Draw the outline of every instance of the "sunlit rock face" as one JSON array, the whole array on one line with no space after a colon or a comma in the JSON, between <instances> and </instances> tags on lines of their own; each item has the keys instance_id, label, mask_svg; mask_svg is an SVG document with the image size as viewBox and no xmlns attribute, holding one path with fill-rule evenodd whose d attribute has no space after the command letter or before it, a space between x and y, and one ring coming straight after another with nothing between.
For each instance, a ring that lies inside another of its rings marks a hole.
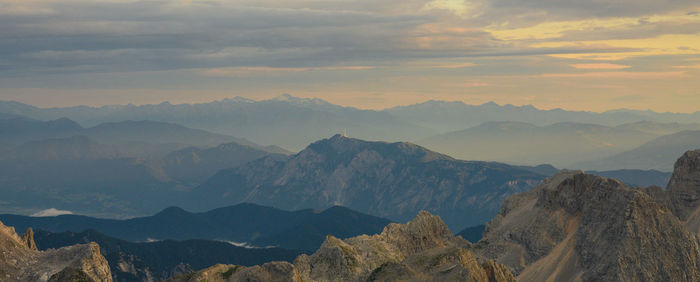
<instances>
[{"instance_id":1,"label":"sunlit rock face","mask_svg":"<svg viewBox=\"0 0 700 282\"><path fill-rule=\"evenodd\" d=\"M507 266L523 281L543 281L549 279L557 281L698 281L700 277L700 253L697 236L686 230L677 216L644 190L629 188L617 180L570 171L557 174L532 191L511 197L504 204L499 215L487 225L484 237L475 247L476 253L495 260Z\"/></svg>"},{"instance_id":2,"label":"sunlit rock face","mask_svg":"<svg viewBox=\"0 0 700 282\"><path fill-rule=\"evenodd\" d=\"M470 243L459 237L455 237L440 218L427 212L421 212L413 220L405 224L389 224L380 235L363 235L343 240L329 236L320 248L313 255L301 255L292 264L284 262L267 263L261 266L245 267L230 265L217 265L195 273L174 278L173 281L248 281L252 280L267 281L394 281L398 280L409 281L515 281L514 277L506 267L491 260L478 260L469 249Z\"/></svg>"},{"instance_id":3,"label":"sunlit rock face","mask_svg":"<svg viewBox=\"0 0 700 282\"><path fill-rule=\"evenodd\" d=\"M29 228L21 238L16 234L14 228L6 226L0 223L0 280L7 281L112 281L110 270L107 260L101 255L99 246L93 243L71 246L43 251L37 251L33 238L33 232Z\"/></svg>"}]
</instances>

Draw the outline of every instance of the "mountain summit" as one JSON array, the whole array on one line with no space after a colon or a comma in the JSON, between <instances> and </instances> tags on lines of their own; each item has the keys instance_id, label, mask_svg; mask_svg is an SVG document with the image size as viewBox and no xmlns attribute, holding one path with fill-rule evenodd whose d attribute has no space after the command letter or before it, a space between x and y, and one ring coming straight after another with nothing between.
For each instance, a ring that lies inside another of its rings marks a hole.
<instances>
[{"instance_id":1,"label":"mountain summit","mask_svg":"<svg viewBox=\"0 0 700 282\"><path fill-rule=\"evenodd\" d=\"M420 210L427 210L441 216L452 229L459 230L467 226L483 223L496 214L502 200L509 195L529 190L537 184L544 176L522 169L499 163L460 161L413 144L402 142L392 143L367 141L336 135L330 138L317 141L289 159L266 157L232 169L222 170L194 191L185 206L192 206L196 209L249 202L291 210L306 208L322 209L337 205L398 221L407 221Z\"/></svg>"}]
</instances>

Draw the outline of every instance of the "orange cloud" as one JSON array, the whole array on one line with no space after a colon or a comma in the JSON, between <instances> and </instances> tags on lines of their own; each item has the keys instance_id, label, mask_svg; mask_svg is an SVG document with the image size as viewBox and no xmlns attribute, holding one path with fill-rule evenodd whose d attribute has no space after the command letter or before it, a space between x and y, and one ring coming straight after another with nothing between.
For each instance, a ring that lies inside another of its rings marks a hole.
<instances>
[{"instance_id":1,"label":"orange cloud","mask_svg":"<svg viewBox=\"0 0 700 282\"><path fill-rule=\"evenodd\" d=\"M605 63L594 63L590 64L572 64L571 66L577 69L611 69L613 70L630 68L630 66L624 65Z\"/></svg>"},{"instance_id":2,"label":"orange cloud","mask_svg":"<svg viewBox=\"0 0 700 282\"><path fill-rule=\"evenodd\" d=\"M660 79L674 77L681 77L685 75L686 71L676 71L672 72L599 72L577 73L558 73L542 74L541 77L552 78L600 78L637 79L641 78L648 79Z\"/></svg>"},{"instance_id":3,"label":"orange cloud","mask_svg":"<svg viewBox=\"0 0 700 282\"><path fill-rule=\"evenodd\" d=\"M676 66L673 66L673 68L688 69L700 69L700 64L697 64L695 65Z\"/></svg>"}]
</instances>

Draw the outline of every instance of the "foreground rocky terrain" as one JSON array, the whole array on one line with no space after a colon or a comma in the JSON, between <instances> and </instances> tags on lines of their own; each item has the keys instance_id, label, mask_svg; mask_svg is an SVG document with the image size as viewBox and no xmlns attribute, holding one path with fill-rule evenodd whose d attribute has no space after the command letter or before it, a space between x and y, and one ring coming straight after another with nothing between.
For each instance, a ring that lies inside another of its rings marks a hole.
<instances>
[{"instance_id":1,"label":"foreground rocky terrain","mask_svg":"<svg viewBox=\"0 0 700 282\"><path fill-rule=\"evenodd\" d=\"M657 187L631 188L617 180L584 173L580 171L565 171L556 174L531 191L513 196L506 200L499 214L487 225L483 239L473 245L460 237L454 237L438 217L423 211L413 220L404 225L389 224L381 234L370 236L364 235L343 240L329 236L319 250L310 256L301 255L292 263L274 262L252 267L229 265L218 265L187 275L177 277L172 281L335 281L455 280L466 281L542 281L700 281L700 240L698 232L698 216L700 208L700 150L685 153L676 163L674 172L666 190Z\"/></svg>"},{"instance_id":2,"label":"foreground rocky terrain","mask_svg":"<svg viewBox=\"0 0 700 282\"><path fill-rule=\"evenodd\" d=\"M667 190L654 187L643 189L633 189L616 180L577 172L562 172L547 180L541 185L529 192L514 196L505 201L499 215L487 225L483 239L473 247L477 254L506 265L522 281L688 281L700 281L700 241L697 235L698 192L700 188L699 151L687 152L676 164L674 173Z\"/></svg>"},{"instance_id":3,"label":"foreground rocky terrain","mask_svg":"<svg viewBox=\"0 0 700 282\"><path fill-rule=\"evenodd\" d=\"M93 243L78 245L43 251L38 251L34 242L32 229L28 229L22 237L18 236L13 228L0 223L0 281L112 281L110 269L106 259L101 255L99 246Z\"/></svg>"},{"instance_id":4,"label":"foreground rocky terrain","mask_svg":"<svg viewBox=\"0 0 700 282\"><path fill-rule=\"evenodd\" d=\"M459 237L454 237L450 231L440 218L427 212L420 212L416 218L406 224L389 224L382 233L370 236L364 235L343 240L329 236L318 251L311 255L300 255L292 264L285 262L271 262L260 266L246 267L231 265L218 265L187 275L176 277L171 281L394 281L398 280L463 281L514 281L514 277L503 265L495 263L491 260L479 260L468 249L470 243Z\"/></svg>"}]
</instances>

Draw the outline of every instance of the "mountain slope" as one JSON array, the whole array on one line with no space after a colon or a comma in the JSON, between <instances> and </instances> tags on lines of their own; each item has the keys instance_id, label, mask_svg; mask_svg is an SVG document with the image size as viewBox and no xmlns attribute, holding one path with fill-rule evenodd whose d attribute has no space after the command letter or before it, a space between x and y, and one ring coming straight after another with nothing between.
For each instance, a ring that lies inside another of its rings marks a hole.
<instances>
[{"instance_id":1,"label":"mountain slope","mask_svg":"<svg viewBox=\"0 0 700 282\"><path fill-rule=\"evenodd\" d=\"M498 163L460 161L409 143L369 142L337 135L309 145L306 149L286 160L263 158L233 169L222 170L193 191L193 195L182 205L200 210L212 206L250 202L287 209L312 208L323 208L340 205L363 212L399 221L405 221L420 210L427 210L439 215L452 227L458 230L467 226L483 223L496 214L502 200L509 195L528 190L537 184L543 176L529 171Z\"/></svg>"},{"instance_id":2,"label":"mountain slope","mask_svg":"<svg viewBox=\"0 0 700 282\"><path fill-rule=\"evenodd\" d=\"M464 248L470 244L459 238L454 237L445 224L438 217L422 211L412 220L406 224L390 224L380 234L359 236L343 240L329 236L318 251L311 255L301 255L293 263L277 262L267 263L261 266L245 267L233 265L218 265L191 274L175 277L174 281L197 281L208 280L218 276L220 281L515 281L512 275L505 267L490 260L479 261L471 252Z\"/></svg>"},{"instance_id":3,"label":"mountain slope","mask_svg":"<svg viewBox=\"0 0 700 282\"><path fill-rule=\"evenodd\" d=\"M74 215L63 215L55 217L32 217L4 214L0 215L0 219L19 227L30 227L55 232L80 232L91 229L95 230L106 235L129 241L141 242L154 239L159 240L169 239L178 240L196 239L223 240L251 244L257 246L278 246L289 249L314 250L322 243L327 234L345 238L360 234L377 232L390 222L384 219L358 213L342 207L334 207L323 211L303 210L291 212L252 204L240 204L235 206L221 208L201 213L191 213L176 207L170 207L152 216L123 220L103 219Z\"/></svg>"},{"instance_id":4,"label":"mountain slope","mask_svg":"<svg viewBox=\"0 0 700 282\"><path fill-rule=\"evenodd\" d=\"M6 155L0 157L0 159L7 159L24 161L33 160L84 160L113 159L118 157L118 153L116 147L98 143L91 139L85 136L71 136L73 137L47 139L27 142L8 151Z\"/></svg>"},{"instance_id":5,"label":"mountain slope","mask_svg":"<svg viewBox=\"0 0 700 282\"><path fill-rule=\"evenodd\" d=\"M99 244L101 252L109 263L113 279L117 281L146 281L151 280L162 281L172 276L186 273L220 263L234 264L248 266L274 261L290 261L304 252L277 248L249 248L239 247L226 242L201 240L171 241L173 240L143 243L134 243L107 236L93 230L76 233L72 232L52 233L38 229L34 236L38 248L42 250L92 242Z\"/></svg>"},{"instance_id":6,"label":"mountain slope","mask_svg":"<svg viewBox=\"0 0 700 282\"><path fill-rule=\"evenodd\" d=\"M195 147L190 147L180 150L172 152L163 157L163 167L166 173L176 179L187 182L199 183L214 175L217 171L227 168L232 168L256 159L269 155L267 151L236 143L226 143L213 148L200 149Z\"/></svg>"},{"instance_id":7,"label":"mountain slope","mask_svg":"<svg viewBox=\"0 0 700 282\"><path fill-rule=\"evenodd\" d=\"M662 136L654 139L636 148L608 157L596 160L576 163L572 167L584 169L606 170L625 169L652 169L667 172L672 171L676 156L682 155L685 151L700 148L700 131L684 131L678 133Z\"/></svg>"},{"instance_id":8,"label":"mountain slope","mask_svg":"<svg viewBox=\"0 0 700 282\"><path fill-rule=\"evenodd\" d=\"M643 190L628 188L617 180L575 172L561 172L531 191L511 197L505 202L499 215L488 224L483 238L474 248L478 253L508 266L522 281L543 281L548 279L565 281L624 281L628 280L647 281L697 281L700 277L700 243L695 235L686 231L677 217Z\"/></svg>"},{"instance_id":9,"label":"mountain slope","mask_svg":"<svg viewBox=\"0 0 700 282\"><path fill-rule=\"evenodd\" d=\"M461 159L499 161L503 162L535 165L545 163L550 163L560 167L566 167L576 160L587 160L599 158L636 147L652 139L658 135L632 129L577 123L560 123L544 126L537 126L529 123L519 122L488 122L475 127L436 136L417 142L427 147Z\"/></svg>"}]
</instances>

